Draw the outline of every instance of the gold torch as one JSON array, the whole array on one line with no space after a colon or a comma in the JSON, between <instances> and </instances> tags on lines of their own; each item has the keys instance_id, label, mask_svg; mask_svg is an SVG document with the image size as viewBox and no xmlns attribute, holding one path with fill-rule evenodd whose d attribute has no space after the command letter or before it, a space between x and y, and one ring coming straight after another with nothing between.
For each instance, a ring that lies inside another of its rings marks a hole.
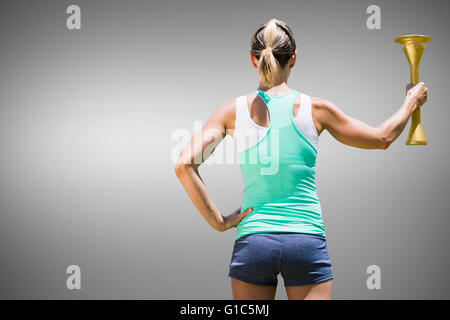
<instances>
[{"instance_id":1,"label":"gold torch","mask_svg":"<svg viewBox=\"0 0 450 320\"><path fill-rule=\"evenodd\" d=\"M400 43L410 65L410 83L415 84L419 83L419 66L422 54L426 46L426 42L431 41L432 37L421 35L404 35L395 39L395 42ZM406 142L407 145L427 145L427 140L421 124L420 115L420 107L417 107L412 114L411 123L411 127Z\"/></svg>"}]
</instances>

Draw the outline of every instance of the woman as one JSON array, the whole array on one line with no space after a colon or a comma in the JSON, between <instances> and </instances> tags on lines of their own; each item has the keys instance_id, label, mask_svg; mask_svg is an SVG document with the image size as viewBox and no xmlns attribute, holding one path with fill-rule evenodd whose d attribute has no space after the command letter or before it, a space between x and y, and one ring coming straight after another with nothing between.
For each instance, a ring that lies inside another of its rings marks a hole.
<instances>
[{"instance_id":1,"label":"woman","mask_svg":"<svg viewBox=\"0 0 450 320\"><path fill-rule=\"evenodd\" d=\"M258 70L259 88L248 95L229 100L216 110L202 129L192 137L180 154L175 170L176 174L197 209L214 229L221 232L237 226L236 236L229 271L234 299L275 299L278 272L283 278L288 299L330 299L333 275L326 245L326 240L320 204L315 189L315 167L318 137L323 130L328 130L332 136L342 143L354 147L368 149L386 149L402 132L412 112L427 101L427 89L422 82L414 86L408 85L405 99L399 110L376 128L346 115L330 101L300 93L288 87L287 82L291 70L295 65L297 54L295 41L290 27L280 20L272 19L259 26L252 37L250 55L252 65ZM241 208L229 215L222 215L210 198L198 172L199 165L206 160L205 151L214 149L228 133L233 136L238 146L238 156L245 185Z\"/></svg>"}]
</instances>

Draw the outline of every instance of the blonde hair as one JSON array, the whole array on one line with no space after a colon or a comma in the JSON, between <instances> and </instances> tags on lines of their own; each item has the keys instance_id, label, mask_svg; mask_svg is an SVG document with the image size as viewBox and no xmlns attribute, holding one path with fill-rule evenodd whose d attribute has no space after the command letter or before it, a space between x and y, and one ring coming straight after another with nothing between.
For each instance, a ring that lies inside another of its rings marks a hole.
<instances>
[{"instance_id":1,"label":"blonde hair","mask_svg":"<svg viewBox=\"0 0 450 320\"><path fill-rule=\"evenodd\" d=\"M272 18L259 26L251 38L251 49L253 54L258 60L257 70L260 78L266 86L271 87L273 82L274 75L276 75L280 68L284 68L287 63L295 52L296 46L291 28L284 22L274 18Z\"/></svg>"}]
</instances>

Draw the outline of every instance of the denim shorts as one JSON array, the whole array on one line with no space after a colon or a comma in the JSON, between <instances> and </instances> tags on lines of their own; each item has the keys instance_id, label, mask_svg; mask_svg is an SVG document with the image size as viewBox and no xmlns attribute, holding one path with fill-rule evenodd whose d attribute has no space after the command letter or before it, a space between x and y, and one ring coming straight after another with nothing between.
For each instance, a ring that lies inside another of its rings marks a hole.
<instances>
[{"instance_id":1,"label":"denim shorts","mask_svg":"<svg viewBox=\"0 0 450 320\"><path fill-rule=\"evenodd\" d=\"M270 232L268 233L255 233L242 236L235 241L228 276L240 280L254 284L276 286L278 283L278 274L280 273L284 282L284 286L295 286L313 284L319 283L333 278L331 262L328 255L325 236L301 233L277 232Z\"/></svg>"}]
</instances>

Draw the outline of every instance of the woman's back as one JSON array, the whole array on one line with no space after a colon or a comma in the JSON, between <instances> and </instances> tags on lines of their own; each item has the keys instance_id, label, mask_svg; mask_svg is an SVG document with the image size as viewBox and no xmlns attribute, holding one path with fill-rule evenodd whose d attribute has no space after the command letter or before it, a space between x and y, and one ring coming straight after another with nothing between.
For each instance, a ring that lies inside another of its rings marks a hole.
<instances>
[{"instance_id":1,"label":"woman's back","mask_svg":"<svg viewBox=\"0 0 450 320\"><path fill-rule=\"evenodd\" d=\"M250 114L246 117L245 111L246 101L240 96L237 100L235 129L234 134L238 148L238 157L245 184L243 200L241 206L242 210L252 206L253 211L242 220L237 226L236 239L246 234L265 232L293 232L310 233L325 236L320 205L317 197L315 185L315 167L317 150L310 140L318 142L310 126L314 126L310 117L311 112L297 112L300 116L306 114L308 118L297 122L293 111L295 102L300 99L300 110L308 110L309 97L294 90L280 96L275 96L260 90L254 91L267 107L269 124L268 128L254 123L252 128L247 125L253 123ZM299 127L303 125L310 134L309 140Z\"/></svg>"},{"instance_id":2,"label":"woman's back","mask_svg":"<svg viewBox=\"0 0 450 320\"><path fill-rule=\"evenodd\" d=\"M264 102L259 98L257 94L253 94L240 96L235 99L235 105L234 130L233 138L236 144L238 153L250 147L263 137L267 130L270 122L267 108ZM297 127L313 146L318 150L318 140L319 136L312 117L312 107L311 96L301 93L297 95L293 105L293 116Z\"/></svg>"}]
</instances>

